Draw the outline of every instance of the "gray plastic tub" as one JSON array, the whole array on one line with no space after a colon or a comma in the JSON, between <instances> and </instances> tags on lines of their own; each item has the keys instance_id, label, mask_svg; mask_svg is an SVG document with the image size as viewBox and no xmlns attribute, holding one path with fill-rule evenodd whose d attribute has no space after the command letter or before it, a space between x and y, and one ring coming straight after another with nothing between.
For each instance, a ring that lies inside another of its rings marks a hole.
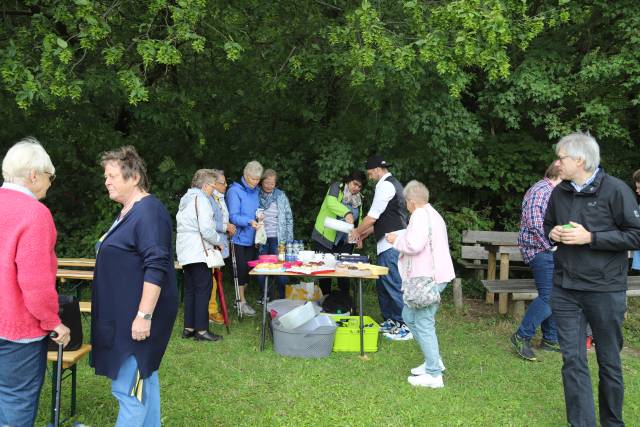
<instances>
[{"instance_id":1,"label":"gray plastic tub","mask_svg":"<svg viewBox=\"0 0 640 427\"><path fill-rule=\"evenodd\" d=\"M329 316L319 315L297 328L293 329L287 329L283 327L277 319L272 321L274 349L279 355L306 358L319 358L331 355L337 326Z\"/></svg>"}]
</instances>

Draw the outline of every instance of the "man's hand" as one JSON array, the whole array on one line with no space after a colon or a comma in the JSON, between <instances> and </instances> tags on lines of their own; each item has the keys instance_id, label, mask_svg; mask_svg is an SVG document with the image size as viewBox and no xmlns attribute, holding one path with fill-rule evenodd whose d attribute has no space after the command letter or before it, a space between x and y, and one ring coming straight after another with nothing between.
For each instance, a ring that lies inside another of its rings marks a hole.
<instances>
[{"instance_id":1,"label":"man's hand","mask_svg":"<svg viewBox=\"0 0 640 427\"><path fill-rule=\"evenodd\" d=\"M358 233L354 228L349 234L348 239L349 243L356 243L360 241L360 233Z\"/></svg>"},{"instance_id":2,"label":"man's hand","mask_svg":"<svg viewBox=\"0 0 640 427\"><path fill-rule=\"evenodd\" d=\"M360 250L363 248L363 242L364 241L360 240L356 242L356 247L359 251Z\"/></svg>"},{"instance_id":3,"label":"man's hand","mask_svg":"<svg viewBox=\"0 0 640 427\"><path fill-rule=\"evenodd\" d=\"M229 234L229 236L233 236L236 232L236 226L233 224L229 223L227 226L227 234Z\"/></svg>"},{"instance_id":4,"label":"man's hand","mask_svg":"<svg viewBox=\"0 0 640 427\"><path fill-rule=\"evenodd\" d=\"M388 243L393 244L394 244L395 241L397 237L396 233L387 233L385 236L386 239Z\"/></svg>"},{"instance_id":5,"label":"man's hand","mask_svg":"<svg viewBox=\"0 0 640 427\"><path fill-rule=\"evenodd\" d=\"M557 242L562 242L562 238L563 226L561 225L556 225L551 231L549 236L552 241Z\"/></svg>"},{"instance_id":6,"label":"man's hand","mask_svg":"<svg viewBox=\"0 0 640 427\"><path fill-rule=\"evenodd\" d=\"M570 222L571 228L562 228L561 242L568 245L583 245L591 243L592 239L591 233L587 230L580 224L574 222Z\"/></svg>"}]
</instances>

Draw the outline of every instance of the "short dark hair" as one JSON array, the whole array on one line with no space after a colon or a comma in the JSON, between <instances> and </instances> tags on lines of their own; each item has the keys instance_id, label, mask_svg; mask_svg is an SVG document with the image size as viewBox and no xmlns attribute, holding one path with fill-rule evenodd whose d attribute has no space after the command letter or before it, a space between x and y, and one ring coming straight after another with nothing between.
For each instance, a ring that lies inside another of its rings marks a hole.
<instances>
[{"instance_id":1,"label":"short dark hair","mask_svg":"<svg viewBox=\"0 0 640 427\"><path fill-rule=\"evenodd\" d=\"M640 168L633 173L632 177L635 183L636 182L640 182Z\"/></svg>"},{"instance_id":2,"label":"short dark hair","mask_svg":"<svg viewBox=\"0 0 640 427\"><path fill-rule=\"evenodd\" d=\"M345 184L350 182L354 180L359 182L360 183L362 187L364 187L367 181L366 176L363 171L357 170L354 170L342 180Z\"/></svg>"},{"instance_id":3,"label":"short dark hair","mask_svg":"<svg viewBox=\"0 0 640 427\"><path fill-rule=\"evenodd\" d=\"M147 170L145 162L139 155L134 146L128 145L109 151L104 152L101 156L101 164L103 167L110 162L116 162L119 166L124 179L126 180L134 178L137 174L139 177L138 188L144 191L149 191L150 186L147 174Z\"/></svg>"}]
</instances>

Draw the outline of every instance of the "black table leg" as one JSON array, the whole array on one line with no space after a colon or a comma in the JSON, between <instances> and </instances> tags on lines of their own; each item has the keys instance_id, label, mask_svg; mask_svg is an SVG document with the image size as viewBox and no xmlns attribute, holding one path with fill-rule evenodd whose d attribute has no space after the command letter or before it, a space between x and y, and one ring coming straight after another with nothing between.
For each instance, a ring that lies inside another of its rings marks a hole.
<instances>
[{"instance_id":1,"label":"black table leg","mask_svg":"<svg viewBox=\"0 0 640 427\"><path fill-rule=\"evenodd\" d=\"M362 282L361 277L358 281L359 306L359 312L360 322L359 326L360 330L360 353L361 357L364 356L364 332L363 309L363 305Z\"/></svg>"},{"instance_id":2,"label":"black table leg","mask_svg":"<svg viewBox=\"0 0 640 427\"><path fill-rule=\"evenodd\" d=\"M265 342L266 334L266 321L267 311L268 289L268 282L269 276L265 276L264 287L263 299L262 301L263 305L262 322L261 332L260 351L263 351Z\"/></svg>"}]
</instances>

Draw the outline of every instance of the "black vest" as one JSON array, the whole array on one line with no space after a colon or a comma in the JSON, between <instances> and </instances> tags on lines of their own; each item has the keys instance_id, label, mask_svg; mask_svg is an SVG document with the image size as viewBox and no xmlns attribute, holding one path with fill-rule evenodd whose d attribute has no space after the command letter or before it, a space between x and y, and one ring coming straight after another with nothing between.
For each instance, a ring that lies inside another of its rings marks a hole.
<instances>
[{"instance_id":1,"label":"black vest","mask_svg":"<svg viewBox=\"0 0 640 427\"><path fill-rule=\"evenodd\" d=\"M403 188L399 181L394 176L389 176L384 179L394 185L395 191L395 195L388 203L386 208L374 224L374 233L377 241L383 238L387 233L407 228L407 223L406 219L407 213L405 200L403 196Z\"/></svg>"}]
</instances>

